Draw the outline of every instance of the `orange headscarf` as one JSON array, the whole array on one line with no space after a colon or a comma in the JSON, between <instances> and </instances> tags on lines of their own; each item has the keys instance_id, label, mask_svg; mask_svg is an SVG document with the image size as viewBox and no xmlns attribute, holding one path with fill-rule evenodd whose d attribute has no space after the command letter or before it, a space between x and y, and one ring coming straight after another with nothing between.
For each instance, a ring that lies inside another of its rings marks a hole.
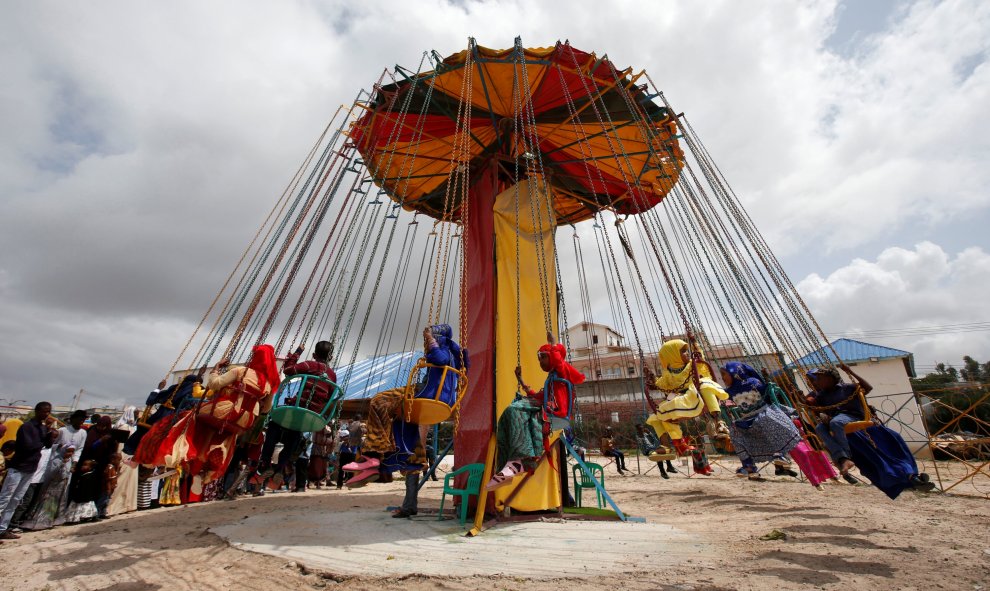
<instances>
[{"instance_id":1,"label":"orange headscarf","mask_svg":"<svg viewBox=\"0 0 990 591\"><path fill-rule=\"evenodd\" d=\"M264 391L267 385L273 391L277 389L280 382L280 377L273 346L266 344L254 346L251 359L247 367L255 371L258 376L258 384L260 389Z\"/></svg>"}]
</instances>

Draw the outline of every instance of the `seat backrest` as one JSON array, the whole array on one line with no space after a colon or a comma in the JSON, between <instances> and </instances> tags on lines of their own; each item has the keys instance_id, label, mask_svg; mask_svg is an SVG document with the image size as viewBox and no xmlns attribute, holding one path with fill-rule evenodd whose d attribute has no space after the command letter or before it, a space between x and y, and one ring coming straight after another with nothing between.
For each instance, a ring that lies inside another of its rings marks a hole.
<instances>
[{"instance_id":1,"label":"seat backrest","mask_svg":"<svg viewBox=\"0 0 990 591\"><path fill-rule=\"evenodd\" d=\"M779 405L792 406L785 392L776 383L770 382L767 385L766 395L769 403L773 403Z\"/></svg>"},{"instance_id":2,"label":"seat backrest","mask_svg":"<svg viewBox=\"0 0 990 591\"><path fill-rule=\"evenodd\" d=\"M585 465L591 474L591 478L584 470L582 470L580 465L575 464L572 469L575 482L579 483L583 486L594 486L593 480L601 480L604 474L604 469L601 465L591 462L585 462Z\"/></svg>"},{"instance_id":3,"label":"seat backrest","mask_svg":"<svg viewBox=\"0 0 990 591\"><path fill-rule=\"evenodd\" d=\"M555 389L553 387L555 383L560 383L564 385L567 391L567 411L565 415L555 415L570 419L573 413L574 399L574 384L568 380L557 375L555 371L549 373L544 385L544 410L549 416L555 409L550 408L551 402L554 398Z\"/></svg>"},{"instance_id":4,"label":"seat backrest","mask_svg":"<svg viewBox=\"0 0 990 591\"><path fill-rule=\"evenodd\" d=\"M464 489L465 490L473 494L480 494L481 484L485 467L485 464L481 463L475 463L467 466L468 477Z\"/></svg>"}]
</instances>

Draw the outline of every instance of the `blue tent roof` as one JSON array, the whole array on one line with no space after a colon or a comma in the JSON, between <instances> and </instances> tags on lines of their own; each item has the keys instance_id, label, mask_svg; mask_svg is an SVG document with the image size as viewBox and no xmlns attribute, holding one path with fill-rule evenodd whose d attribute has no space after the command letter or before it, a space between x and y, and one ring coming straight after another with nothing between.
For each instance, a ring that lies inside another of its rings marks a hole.
<instances>
[{"instance_id":1,"label":"blue tent roof","mask_svg":"<svg viewBox=\"0 0 990 591\"><path fill-rule=\"evenodd\" d=\"M878 359L906 358L909 365L910 373L914 376L913 359L913 354L909 352L846 338L842 338L831 343L831 348L822 348L812 352L792 363L787 367L824 365L837 363L838 361L832 351L833 348L842 361L848 363Z\"/></svg>"},{"instance_id":2,"label":"blue tent roof","mask_svg":"<svg viewBox=\"0 0 990 591\"><path fill-rule=\"evenodd\" d=\"M422 350L409 352L393 353L364 360L336 370L339 385L343 388L345 393L344 400L352 400L369 398L378 392L407 385L409 373L422 354Z\"/></svg>"}]
</instances>

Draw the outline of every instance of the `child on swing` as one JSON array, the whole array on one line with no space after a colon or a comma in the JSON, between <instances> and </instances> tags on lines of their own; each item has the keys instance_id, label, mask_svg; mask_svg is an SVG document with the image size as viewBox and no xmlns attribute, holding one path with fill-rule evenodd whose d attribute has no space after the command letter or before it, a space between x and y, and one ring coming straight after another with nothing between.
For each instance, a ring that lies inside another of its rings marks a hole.
<instances>
[{"instance_id":1,"label":"child on swing","mask_svg":"<svg viewBox=\"0 0 990 591\"><path fill-rule=\"evenodd\" d=\"M486 488L491 491L507 485L521 472L535 469L552 431L569 428L573 392L561 380L569 381L572 387L584 382L585 376L566 361L566 348L557 342L552 332L547 331L547 344L542 345L536 354L541 368L548 374L544 387L537 392L522 381L522 368L518 365L515 370L517 382L527 396L516 400L505 410L499 420L497 445L503 469L494 475ZM563 490L567 490L563 481L566 476L566 470L561 470ZM565 457L561 449L560 458Z\"/></svg>"},{"instance_id":2,"label":"child on swing","mask_svg":"<svg viewBox=\"0 0 990 591\"><path fill-rule=\"evenodd\" d=\"M661 369L660 377L655 376L649 368L643 370L647 388L660 390L668 395L668 400L659 404L656 413L647 419L647 424L654 428L658 436L668 435L679 455L692 455L694 462L694 472L708 476L713 472L703 451L695 448L687 441L678 423L682 420L697 417L707 411L716 421L720 416L720 400L726 400L729 396L725 391L712 377L711 369L700 353L696 353L693 360L688 343L679 339L671 339L663 343L658 355Z\"/></svg>"},{"instance_id":3,"label":"child on swing","mask_svg":"<svg viewBox=\"0 0 990 591\"><path fill-rule=\"evenodd\" d=\"M370 401L370 411L365 440L362 448L363 460L342 465L342 471L353 473L346 483L349 488L358 487L379 479L382 474L390 475L398 470L405 480L405 494L402 506L391 515L395 518L406 518L416 515L418 510L419 473L430 466L425 449L427 425L419 425L405 421L404 402L411 388L415 397L435 398L452 407L457 404L458 373L447 369L461 370L469 367L468 354L453 338L452 328L447 323L425 327L423 332L424 358L431 366L426 369L424 382L377 393Z\"/></svg>"}]
</instances>

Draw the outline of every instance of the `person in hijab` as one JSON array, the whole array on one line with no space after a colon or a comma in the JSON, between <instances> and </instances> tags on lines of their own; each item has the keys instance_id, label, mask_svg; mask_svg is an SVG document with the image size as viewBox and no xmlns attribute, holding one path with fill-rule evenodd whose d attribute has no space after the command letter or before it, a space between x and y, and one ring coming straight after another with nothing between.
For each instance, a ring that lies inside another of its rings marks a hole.
<instances>
[{"instance_id":1,"label":"person in hijab","mask_svg":"<svg viewBox=\"0 0 990 591\"><path fill-rule=\"evenodd\" d=\"M726 363L721 370L721 376L728 394L738 411L738 415L729 426L732 442L745 471L754 479L758 477L757 462L780 461L804 439L786 412L780 407L773 404L768 392L768 385L757 371L747 364L733 361ZM777 464L777 475L798 476L795 472Z\"/></svg>"},{"instance_id":2,"label":"person in hijab","mask_svg":"<svg viewBox=\"0 0 990 591\"><path fill-rule=\"evenodd\" d=\"M183 377L181 381L168 387L163 379L147 397L146 404L149 410L154 408L145 421L137 424L136 428L124 444L123 453L133 455L141 463L153 463L148 457L153 455L170 429L179 412L186 406L186 402L195 398L196 391L201 389L203 378L198 374L190 374ZM150 441L144 446L143 453L139 453L143 439L151 432Z\"/></svg>"},{"instance_id":3,"label":"person in hijab","mask_svg":"<svg viewBox=\"0 0 990 591\"><path fill-rule=\"evenodd\" d=\"M100 469L108 463L112 454L117 450L117 443L112 436L113 422L111 417L103 414L87 432L86 440L80 460L93 459Z\"/></svg>"},{"instance_id":4,"label":"person in hijab","mask_svg":"<svg viewBox=\"0 0 990 591\"><path fill-rule=\"evenodd\" d=\"M114 423L113 428L117 430L127 431L129 433L133 433L135 430L137 421L136 418L136 408L132 405L126 405L120 418Z\"/></svg>"},{"instance_id":5,"label":"person in hijab","mask_svg":"<svg viewBox=\"0 0 990 591\"><path fill-rule=\"evenodd\" d=\"M566 465L566 450L562 438L568 436L570 429L570 419L573 408L573 388L585 381L585 376L566 361L567 351L563 344L557 343L552 332L547 332L547 343L538 348L537 357L540 368L548 374L543 387L538 391L523 383L521 366L515 368L516 380L526 397L517 397L502 413L497 424L497 435L498 465L503 467L487 482L486 489L490 491L509 485L521 473L535 470L545 451L549 454L550 436L553 431L561 431L561 438L557 439L559 463L566 469L559 470L562 499L565 506L570 506L574 503L570 496Z\"/></svg>"},{"instance_id":6,"label":"person in hijab","mask_svg":"<svg viewBox=\"0 0 990 591\"><path fill-rule=\"evenodd\" d=\"M671 339L663 343L658 355L661 374L655 377L649 368L643 370L647 388L660 390L668 399L658 404L657 411L645 421L654 429L658 436L668 435L679 455L693 455L695 472L708 475L713 472L703 451L695 449L684 436L679 421L700 416L704 411L715 417L720 417L720 401L729 397L725 391L712 377L711 369L699 352L692 361L688 343L679 339Z\"/></svg>"},{"instance_id":7,"label":"person in hijab","mask_svg":"<svg viewBox=\"0 0 990 591\"><path fill-rule=\"evenodd\" d=\"M195 411L182 412L159 447L153 461L138 460L144 463L166 466L170 468L183 466L182 472L192 477L188 498L190 502L199 502L203 497L204 488L215 480L223 476L232 457L237 436L251 428L260 413L267 412L271 408L273 393L277 390L280 380L273 347L267 344L254 346L248 365L231 368L228 359L221 360L212 370L207 383L208 399Z\"/></svg>"},{"instance_id":8,"label":"person in hijab","mask_svg":"<svg viewBox=\"0 0 990 591\"><path fill-rule=\"evenodd\" d=\"M845 427L848 423L865 419L859 396L865 396L872 390L872 386L859 376L847 364L839 364L840 368L852 379L851 383L843 382L836 368L816 368L807 372L808 380L814 390L807 398L807 404L820 413L816 431L843 475L848 477L848 471L855 466L874 485L894 500L904 490L913 489L925 492L933 490L935 486L928 475L919 471L913 455L900 435L896 432L878 423L862 430L846 434Z\"/></svg>"},{"instance_id":9,"label":"person in hijab","mask_svg":"<svg viewBox=\"0 0 990 591\"><path fill-rule=\"evenodd\" d=\"M547 378L543 389L536 391L524 384L521 379L521 367L517 367L515 371L518 382L527 394L543 411L543 420L550 424L551 430L569 428L573 402L573 387L584 382L585 376L566 361L567 352L563 344L557 343L552 332L547 332L548 342L540 347L537 353L537 358L541 369L547 373ZM570 389L564 381L571 383Z\"/></svg>"},{"instance_id":10,"label":"person in hijab","mask_svg":"<svg viewBox=\"0 0 990 591\"><path fill-rule=\"evenodd\" d=\"M334 433L331 426L327 425L321 430L313 433L313 445L308 470L309 470L308 479L318 489L320 489L325 480L329 484L328 461L333 452L334 442Z\"/></svg>"},{"instance_id":11,"label":"person in hijab","mask_svg":"<svg viewBox=\"0 0 990 591\"><path fill-rule=\"evenodd\" d=\"M281 381L272 345L263 344L254 347L248 365L223 371L229 366L229 360L223 360L212 370L206 388L213 396L200 408L197 418L200 423L193 430L194 441L190 447L196 454L188 459L189 473L193 475L193 486L190 492L190 498L196 501L197 481L201 480L204 487L223 475L231 459L237 436L248 431L259 415L270 412L274 395Z\"/></svg>"},{"instance_id":12,"label":"person in hijab","mask_svg":"<svg viewBox=\"0 0 990 591\"><path fill-rule=\"evenodd\" d=\"M303 438L302 432L284 427L274 422L269 422L261 454L257 480L263 481L272 476L276 490L281 486L291 462L291 458L298 456L299 448ZM286 376L307 375L322 377L336 383L338 377L328 363L333 354L333 344L328 341L320 341L315 345L312 360L301 362L297 361L305 348L301 344L295 351L287 356L283 366L283 372ZM304 390L297 395L302 396L301 406L319 414L331 397L330 384L320 381L307 381ZM277 466L270 466L276 447L280 442L283 446ZM294 396L285 401L293 405L296 401Z\"/></svg>"},{"instance_id":13,"label":"person in hijab","mask_svg":"<svg viewBox=\"0 0 990 591\"><path fill-rule=\"evenodd\" d=\"M457 403L459 374L445 369L449 367L458 370L469 368L467 352L452 338L452 329L447 323L425 327L423 332L425 361L433 367L427 367L423 384L414 384L377 393L370 402L370 411L361 450L363 461L342 465L341 470L354 473L345 484L349 487L361 486L379 478L382 472L390 473L398 471L405 477L407 491L402 505L392 516L403 519L418 513L418 475L428 464L424 446L427 427L404 421L403 402L407 396L407 388L414 388L413 397L436 399L452 407Z\"/></svg>"}]
</instances>

